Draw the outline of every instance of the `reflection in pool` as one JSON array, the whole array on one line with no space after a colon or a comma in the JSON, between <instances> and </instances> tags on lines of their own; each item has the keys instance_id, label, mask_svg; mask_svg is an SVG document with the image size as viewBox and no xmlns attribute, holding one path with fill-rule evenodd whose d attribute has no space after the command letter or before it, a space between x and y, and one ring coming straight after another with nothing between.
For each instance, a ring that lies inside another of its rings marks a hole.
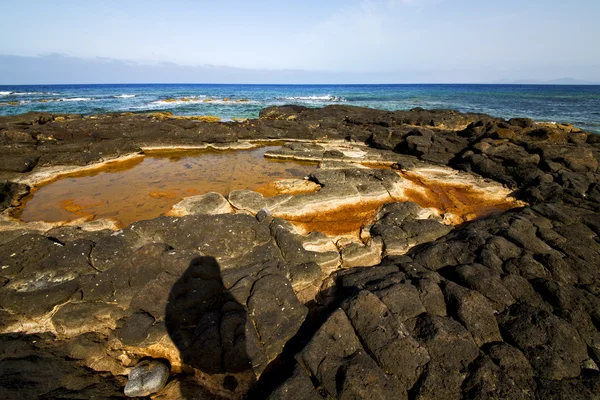
<instances>
[{"instance_id":1,"label":"reflection in pool","mask_svg":"<svg viewBox=\"0 0 600 400\"><path fill-rule=\"evenodd\" d=\"M304 177L316 168L315 163L284 162L265 159L264 153L277 147L261 147L253 150L222 151L210 150L160 153L154 152L143 157L121 162L115 162L97 169L68 175L34 189L24 200L20 218L24 221L46 221L50 222L72 220L83 217L96 219L103 218L113 218L124 226L136 221L154 218L163 214L184 197L213 192L217 192L225 195L234 190L247 189L258 191L266 195L272 192L271 182L281 179Z\"/></svg>"}]
</instances>

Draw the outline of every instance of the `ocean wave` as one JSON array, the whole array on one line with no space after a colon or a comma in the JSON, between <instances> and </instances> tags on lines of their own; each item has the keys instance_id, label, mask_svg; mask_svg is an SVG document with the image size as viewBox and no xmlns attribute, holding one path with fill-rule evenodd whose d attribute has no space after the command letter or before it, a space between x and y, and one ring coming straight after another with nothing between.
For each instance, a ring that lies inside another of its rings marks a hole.
<instances>
[{"instance_id":1,"label":"ocean wave","mask_svg":"<svg viewBox=\"0 0 600 400\"><path fill-rule=\"evenodd\" d=\"M330 95L324 95L318 96L314 95L312 96L302 96L280 97L275 98L281 100L302 101L313 102L317 101L332 102L344 102L347 100L343 97Z\"/></svg>"},{"instance_id":2,"label":"ocean wave","mask_svg":"<svg viewBox=\"0 0 600 400\"><path fill-rule=\"evenodd\" d=\"M0 92L0 95L4 95L4 96L8 95L17 96L30 96L47 95L59 95L59 93L45 92Z\"/></svg>"},{"instance_id":3,"label":"ocean wave","mask_svg":"<svg viewBox=\"0 0 600 400\"><path fill-rule=\"evenodd\" d=\"M80 97L82 98L60 98L55 100L55 101L64 102L73 102L86 101L90 101L94 99L90 98L86 98Z\"/></svg>"},{"instance_id":4,"label":"ocean wave","mask_svg":"<svg viewBox=\"0 0 600 400\"><path fill-rule=\"evenodd\" d=\"M257 104L257 102L253 100L245 99L234 99L224 98L222 99L208 98L204 96L202 97L186 97L177 99L173 98L154 101L150 103L150 105L159 106L167 106L171 107L192 104L209 104L232 105Z\"/></svg>"},{"instance_id":5,"label":"ocean wave","mask_svg":"<svg viewBox=\"0 0 600 400\"><path fill-rule=\"evenodd\" d=\"M123 94L114 96L112 97L116 98L132 98L137 96L133 94Z\"/></svg>"}]
</instances>

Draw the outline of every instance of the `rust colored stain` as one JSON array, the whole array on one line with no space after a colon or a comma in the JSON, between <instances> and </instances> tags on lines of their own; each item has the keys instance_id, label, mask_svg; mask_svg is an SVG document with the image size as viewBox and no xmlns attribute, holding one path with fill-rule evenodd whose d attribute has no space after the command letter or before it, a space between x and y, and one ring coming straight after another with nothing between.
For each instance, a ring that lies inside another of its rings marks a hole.
<instances>
[{"instance_id":1,"label":"rust colored stain","mask_svg":"<svg viewBox=\"0 0 600 400\"><path fill-rule=\"evenodd\" d=\"M342 207L288 220L302 232L306 232L317 231L329 236L338 236L351 234L358 235L362 226L372 223L377 213L383 204L387 203L394 200L390 199L385 201L361 202L349 207Z\"/></svg>"},{"instance_id":2,"label":"rust colored stain","mask_svg":"<svg viewBox=\"0 0 600 400\"><path fill-rule=\"evenodd\" d=\"M358 237L361 227L373 223L378 212L384 204L395 201L411 201L425 208L435 208L443 214L450 213L454 215L452 222L457 224L507 210L522 205L510 198L498 199L487 196L479 190L467 185L453 184L441 184L425 180L413 175L401 174L403 178L418 186L420 190L405 188L406 197L399 199L390 198L386 200L370 202L364 202L348 207L341 207L289 220L302 232L318 231L330 236L353 235Z\"/></svg>"},{"instance_id":3,"label":"rust colored stain","mask_svg":"<svg viewBox=\"0 0 600 400\"><path fill-rule=\"evenodd\" d=\"M438 209L443 213L451 213L457 216L461 221L469 221L520 206L514 199L508 198L501 199L491 198L480 191L466 185L450 184L442 184L425 180L413 175L401 174L403 178L409 180L423 189L425 193L411 189L406 189L406 194L409 199L422 207L426 208L430 207Z\"/></svg>"},{"instance_id":4,"label":"rust colored stain","mask_svg":"<svg viewBox=\"0 0 600 400\"><path fill-rule=\"evenodd\" d=\"M114 218L122 227L139 220L154 218L165 213L182 198L214 191L225 195L234 190L250 189L269 197L279 194L275 181L288 178L301 178L311 173L316 167L316 163L297 162L265 159L263 154L278 147L266 146L250 150L223 151L209 150L148 152L146 156L107 164L99 168L62 176L33 189L23 202L22 208L16 212L23 221L65 221L83 218L90 220L100 218ZM353 235L358 236L361 227L372 223L382 205L394 201L412 201L426 208L434 208L443 213L452 213L455 217L451 222L458 223L479 218L489 214L506 210L520 205L510 199L493 199L470 186L455 184L442 184L415 174L401 173L402 177L412 183L415 189L405 188L405 197L396 199L392 198L361 202L348 206L334 208L289 219L302 232L318 231L330 236ZM299 185L296 194L312 189Z\"/></svg>"},{"instance_id":5,"label":"rust colored stain","mask_svg":"<svg viewBox=\"0 0 600 400\"><path fill-rule=\"evenodd\" d=\"M264 190L268 192L273 181L288 178L303 178L316 168L316 164L269 160L264 158L264 153L277 147L262 147L257 149L230 151L205 150L191 152L151 153L147 156L121 162L110 163L99 168L63 176L34 189L23 201L19 217L24 221L66 221L85 217L90 219L113 218L125 226L136 221L158 217L167 211L184 197L201 194L213 191L225 194L237 189Z\"/></svg>"}]
</instances>

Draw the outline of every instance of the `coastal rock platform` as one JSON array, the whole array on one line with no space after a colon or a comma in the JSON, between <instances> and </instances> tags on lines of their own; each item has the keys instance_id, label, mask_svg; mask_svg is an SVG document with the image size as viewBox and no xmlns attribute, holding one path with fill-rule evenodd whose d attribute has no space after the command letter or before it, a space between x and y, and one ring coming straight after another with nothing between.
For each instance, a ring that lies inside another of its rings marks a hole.
<instances>
[{"instance_id":1,"label":"coastal rock platform","mask_svg":"<svg viewBox=\"0 0 600 400\"><path fill-rule=\"evenodd\" d=\"M34 113L0 119L0 388L3 398L122 398L127 395L164 399L318 399L322 398L365 399L578 399L600 398L600 138L569 125L537 123L527 119L504 120L484 115L442 110L383 111L343 106L310 109L296 105L263 109L258 120L224 123L149 114L115 114L88 117ZM270 158L318 162L320 166L304 179L280 182L271 196L248 190L190 196L173 206L167 215L121 227L110 221L86 219L59 223L19 221L15 213L33 186L81 168L93 168L155 149L246 148L267 143L281 146L265 155Z\"/></svg>"}]
</instances>

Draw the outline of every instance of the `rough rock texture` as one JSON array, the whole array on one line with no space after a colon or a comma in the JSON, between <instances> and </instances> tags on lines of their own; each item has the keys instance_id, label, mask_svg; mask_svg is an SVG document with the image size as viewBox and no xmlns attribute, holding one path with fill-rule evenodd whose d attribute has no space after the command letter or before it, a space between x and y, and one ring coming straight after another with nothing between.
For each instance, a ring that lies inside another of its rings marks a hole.
<instances>
[{"instance_id":1,"label":"rough rock texture","mask_svg":"<svg viewBox=\"0 0 600 400\"><path fill-rule=\"evenodd\" d=\"M374 247L380 245L386 257L381 262L359 244L338 252L317 234L304 238L290 229L289 223L268 213L269 201L246 192L233 193L228 200L257 215L217 214L224 199L213 195L196 201L200 215L137 222L119 232L87 232L70 226L39 232L22 230L5 233L0 241L0 390L5 398L121 398L131 369L148 358L168 360L172 368L166 385L154 398L242 398L249 392L257 398L452 399L587 399L600 397L600 207L600 140L571 126L538 124L526 119L501 120L482 115L420 110L389 112L341 106L312 109L296 106L263 109L260 119L240 124L215 124L142 115L86 117L33 114L0 118L0 177L9 180L46 165L82 165L136 150L147 144L186 144L254 139L334 139L358 142L388 152L413 156L403 162L436 162L508 185L528 206L467 222L453 229L409 203L391 203L382 208L375 223L363 230ZM347 166L319 170L311 179L326 187L340 180L366 194L389 193L374 173L347 171ZM1 205L17 202L22 189L8 183L0 185ZM352 154L331 153L312 146L317 158L342 160ZM355 183L357 174L368 174L373 184L361 189ZM319 292L316 297L301 297L310 286Z\"/></svg>"},{"instance_id":2,"label":"rough rock texture","mask_svg":"<svg viewBox=\"0 0 600 400\"><path fill-rule=\"evenodd\" d=\"M385 255L400 255L405 253L411 248L419 244L431 241L445 235L452 230L452 226L443 224L438 218L420 218L422 208L415 204L410 202L403 203L389 203L383 206L378 215L377 221L371 228L371 236L381 236L383 243Z\"/></svg>"}]
</instances>

